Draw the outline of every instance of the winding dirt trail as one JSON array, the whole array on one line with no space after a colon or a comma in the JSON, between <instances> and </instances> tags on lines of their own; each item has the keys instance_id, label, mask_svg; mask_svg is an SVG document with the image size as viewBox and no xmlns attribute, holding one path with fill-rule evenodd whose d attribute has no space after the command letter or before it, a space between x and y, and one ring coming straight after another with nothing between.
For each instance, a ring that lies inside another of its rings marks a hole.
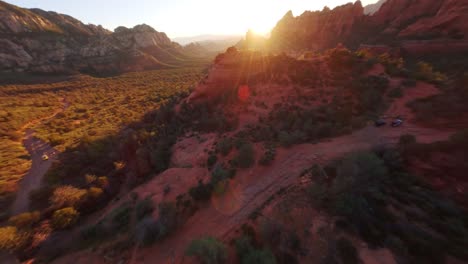
<instances>
[{"instance_id":1,"label":"winding dirt trail","mask_svg":"<svg viewBox=\"0 0 468 264\"><path fill-rule=\"evenodd\" d=\"M65 110L69 107L69 103L65 98L61 98L62 107L55 111L49 116L31 121L24 125L19 131L26 134L22 142L24 147L28 152L31 158L32 166L20 182L18 191L16 195L16 198L12 206L11 211L12 215L16 215L22 213L27 212L29 208L29 195L32 190L38 189L41 185L42 179L56 158L58 151L56 150L46 142L38 138L34 137L34 132L33 127L53 118ZM42 157L44 154L48 156L49 160L43 160Z\"/></svg>"}]
</instances>

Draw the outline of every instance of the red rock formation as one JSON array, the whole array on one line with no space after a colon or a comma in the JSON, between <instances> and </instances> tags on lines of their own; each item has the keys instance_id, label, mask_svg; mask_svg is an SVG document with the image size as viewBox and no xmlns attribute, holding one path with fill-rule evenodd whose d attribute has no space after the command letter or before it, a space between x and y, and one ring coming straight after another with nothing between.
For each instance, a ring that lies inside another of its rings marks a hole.
<instances>
[{"instance_id":1,"label":"red rock formation","mask_svg":"<svg viewBox=\"0 0 468 264\"><path fill-rule=\"evenodd\" d=\"M430 17L435 15L441 6L444 0L389 0L382 5L378 12L377 12L372 16L371 21L373 23L384 29L383 33L388 34L395 35L402 29L418 20L419 18L426 17Z\"/></svg>"},{"instance_id":2,"label":"red rock formation","mask_svg":"<svg viewBox=\"0 0 468 264\"><path fill-rule=\"evenodd\" d=\"M295 18L290 11L281 19L273 30L269 45L275 50L315 51L334 47L340 42L351 48L358 48L360 44L397 44L407 40L429 40L466 39L468 35L468 1L464 0L387 0L376 13L370 16L364 14L363 9L359 0L354 4L347 4L331 10L325 8L323 11L307 12ZM464 44L457 44L458 47Z\"/></svg>"},{"instance_id":3,"label":"red rock formation","mask_svg":"<svg viewBox=\"0 0 468 264\"><path fill-rule=\"evenodd\" d=\"M313 12L307 11L297 17L293 17L291 10L281 19L271 33L271 38L270 43L273 49L279 49L290 48L302 50L319 50L335 46L341 42L346 43L347 39L352 38L354 33L353 28L364 19L364 11L360 1L353 4L350 3L331 10L325 7L323 11L317 11Z\"/></svg>"},{"instance_id":4,"label":"red rock formation","mask_svg":"<svg viewBox=\"0 0 468 264\"><path fill-rule=\"evenodd\" d=\"M456 0L445 0L434 17L422 18L399 33L399 36L403 37L414 36L431 33L437 37L446 37L460 39L466 39L468 36L468 1Z\"/></svg>"}]
</instances>

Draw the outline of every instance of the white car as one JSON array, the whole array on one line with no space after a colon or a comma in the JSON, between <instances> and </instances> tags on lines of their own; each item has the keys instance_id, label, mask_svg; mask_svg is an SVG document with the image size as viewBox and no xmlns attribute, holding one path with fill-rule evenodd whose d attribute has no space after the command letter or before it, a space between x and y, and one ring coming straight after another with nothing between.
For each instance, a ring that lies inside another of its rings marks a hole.
<instances>
[{"instance_id":1,"label":"white car","mask_svg":"<svg viewBox=\"0 0 468 264\"><path fill-rule=\"evenodd\" d=\"M42 154L42 159L43 161L47 161L49 159L48 155L44 154L43 156Z\"/></svg>"}]
</instances>

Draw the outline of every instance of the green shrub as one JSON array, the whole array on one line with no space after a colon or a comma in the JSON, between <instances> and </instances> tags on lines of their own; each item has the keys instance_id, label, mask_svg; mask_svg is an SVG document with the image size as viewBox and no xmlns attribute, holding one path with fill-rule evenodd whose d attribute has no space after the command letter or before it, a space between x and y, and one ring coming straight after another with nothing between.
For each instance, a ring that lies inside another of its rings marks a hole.
<instances>
[{"instance_id":1,"label":"green shrub","mask_svg":"<svg viewBox=\"0 0 468 264\"><path fill-rule=\"evenodd\" d=\"M220 153L224 156L228 155L231 150L232 150L233 144L232 140L229 138L224 138L219 141L218 142L216 146L216 152Z\"/></svg>"},{"instance_id":2,"label":"green shrub","mask_svg":"<svg viewBox=\"0 0 468 264\"><path fill-rule=\"evenodd\" d=\"M338 254L342 262L342 263L349 264L356 264L360 263L359 258L358 252L357 251L353 244L348 239L344 238L340 238L337 242L336 248L337 247Z\"/></svg>"},{"instance_id":3,"label":"green shrub","mask_svg":"<svg viewBox=\"0 0 468 264\"><path fill-rule=\"evenodd\" d=\"M241 168L248 168L255 164L255 159L253 145L250 143L245 143L240 147L237 155L235 159L236 164Z\"/></svg>"},{"instance_id":4,"label":"green shrub","mask_svg":"<svg viewBox=\"0 0 468 264\"><path fill-rule=\"evenodd\" d=\"M154 211L154 207L153 202L151 199L152 198L145 198L137 203L135 209L136 216L137 220L141 220L142 219L146 216L150 214Z\"/></svg>"},{"instance_id":5,"label":"green shrub","mask_svg":"<svg viewBox=\"0 0 468 264\"><path fill-rule=\"evenodd\" d=\"M230 178L230 173L220 165L217 165L212 172L210 182L211 186L213 187L218 184L218 183L226 180Z\"/></svg>"},{"instance_id":6,"label":"green shrub","mask_svg":"<svg viewBox=\"0 0 468 264\"><path fill-rule=\"evenodd\" d=\"M53 214L51 221L52 226L56 229L64 229L68 228L72 226L77 222L79 215L78 211L77 211L72 207L68 207L55 211Z\"/></svg>"},{"instance_id":7,"label":"green shrub","mask_svg":"<svg viewBox=\"0 0 468 264\"><path fill-rule=\"evenodd\" d=\"M135 236L136 243L142 246L148 246L163 238L165 234L165 227L158 221L150 217L146 217L139 222L136 227Z\"/></svg>"},{"instance_id":8,"label":"green shrub","mask_svg":"<svg viewBox=\"0 0 468 264\"><path fill-rule=\"evenodd\" d=\"M416 80L412 79L406 79L402 81L402 85L406 87L415 87L417 84Z\"/></svg>"},{"instance_id":9,"label":"green shrub","mask_svg":"<svg viewBox=\"0 0 468 264\"><path fill-rule=\"evenodd\" d=\"M188 247L185 254L189 256L194 256L198 258L203 264L221 264L226 262L227 258L227 250L224 244L212 237L205 237L197 240L193 240Z\"/></svg>"},{"instance_id":10,"label":"green shrub","mask_svg":"<svg viewBox=\"0 0 468 264\"><path fill-rule=\"evenodd\" d=\"M271 164L272 162L275 158L276 154L276 150L274 145L272 144L265 144L264 149L265 147L265 151L263 155L260 159L259 162L260 164L265 166Z\"/></svg>"},{"instance_id":11,"label":"green shrub","mask_svg":"<svg viewBox=\"0 0 468 264\"><path fill-rule=\"evenodd\" d=\"M92 200L100 198L103 193L103 190L101 188L95 187L90 187L88 190L87 195L88 199L94 199Z\"/></svg>"},{"instance_id":12,"label":"green shrub","mask_svg":"<svg viewBox=\"0 0 468 264\"><path fill-rule=\"evenodd\" d=\"M416 137L413 135L409 134L405 134L405 135L400 136L399 143L399 145L403 147L407 147L416 143Z\"/></svg>"},{"instance_id":13,"label":"green shrub","mask_svg":"<svg viewBox=\"0 0 468 264\"><path fill-rule=\"evenodd\" d=\"M207 164L208 168L210 168L214 165L215 165L217 161L217 157L216 154L210 154L207 160Z\"/></svg>"},{"instance_id":14,"label":"green shrub","mask_svg":"<svg viewBox=\"0 0 468 264\"><path fill-rule=\"evenodd\" d=\"M399 87L397 88L395 88L390 91L389 90L388 96L392 98L399 98L403 97L403 90Z\"/></svg>"},{"instance_id":15,"label":"green shrub","mask_svg":"<svg viewBox=\"0 0 468 264\"><path fill-rule=\"evenodd\" d=\"M241 264L275 264L276 260L273 254L267 249L262 250L254 248L251 243L249 238L245 236L235 240L235 246L237 254Z\"/></svg>"},{"instance_id":16,"label":"green shrub","mask_svg":"<svg viewBox=\"0 0 468 264\"><path fill-rule=\"evenodd\" d=\"M51 205L53 208L74 207L78 207L85 199L87 194L87 190L79 189L69 185L64 185L66 186L61 186L55 189L50 200Z\"/></svg>"},{"instance_id":17,"label":"green shrub","mask_svg":"<svg viewBox=\"0 0 468 264\"><path fill-rule=\"evenodd\" d=\"M21 248L26 245L29 239L30 235L26 232L19 231L16 227L8 226L6 227L1 227L0 230L0 250L13 251L17 250Z\"/></svg>"},{"instance_id":18,"label":"green shrub","mask_svg":"<svg viewBox=\"0 0 468 264\"><path fill-rule=\"evenodd\" d=\"M425 81L439 84L444 82L447 80L447 76L446 76L440 72L434 71L433 66L428 63L424 62L420 62L417 64L417 68L415 73L415 77L416 79Z\"/></svg>"},{"instance_id":19,"label":"green shrub","mask_svg":"<svg viewBox=\"0 0 468 264\"><path fill-rule=\"evenodd\" d=\"M159 222L161 226L160 231L160 236L163 237L168 235L175 231L175 230L179 224L181 219L178 218L177 209L174 203L168 202L164 202L160 204L159 204L158 208L159 212L159 217L158 222Z\"/></svg>"},{"instance_id":20,"label":"green shrub","mask_svg":"<svg viewBox=\"0 0 468 264\"><path fill-rule=\"evenodd\" d=\"M22 214L11 217L8 221L10 225L16 226L18 228L30 228L35 224L39 222L40 218L40 212L36 211L35 212L31 212L23 213Z\"/></svg>"},{"instance_id":21,"label":"green shrub","mask_svg":"<svg viewBox=\"0 0 468 264\"><path fill-rule=\"evenodd\" d=\"M285 147L290 147L293 143L294 145L294 139L292 135L285 131L281 131L278 136L278 139L281 145Z\"/></svg>"},{"instance_id":22,"label":"green shrub","mask_svg":"<svg viewBox=\"0 0 468 264\"><path fill-rule=\"evenodd\" d=\"M201 180L197 183L199 184L195 187L192 187L189 191L190 196L196 201L205 201L210 199L212 190L212 185L210 184L204 184Z\"/></svg>"},{"instance_id":23,"label":"green shrub","mask_svg":"<svg viewBox=\"0 0 468 264\"><path fill-rule=\"evenodd\" d=\"M457 132L450 136L450 142L464 146L467 146L468 144L468 130L464 130Z\"/></svg>"},{"instance_id":24,"label":"green shrub","mask_svg":"<svg viewBox=\"0 0 468 264\"><path fill-rule=\"evenodd\" d=\"M109 219L111 220L113 228L116 231L126 231L129 226L130 221L131 217L132 208L130 204L126 203L116 208L109 214Z\"/></svg>"},{"instance_id":25,"label":"green shrub","mask_svg":"<svg viewBox=\"0 0 468 264\"><path fill-rule=\"evenodd\" d=\"M80 233L80 235L83 240L84 241L88 243L91 242L104 239L109 235L106 229L103 225L102 223L97 223L99 224L84 226L86 227L81 228Z\"/></svg>"}]
</instances>

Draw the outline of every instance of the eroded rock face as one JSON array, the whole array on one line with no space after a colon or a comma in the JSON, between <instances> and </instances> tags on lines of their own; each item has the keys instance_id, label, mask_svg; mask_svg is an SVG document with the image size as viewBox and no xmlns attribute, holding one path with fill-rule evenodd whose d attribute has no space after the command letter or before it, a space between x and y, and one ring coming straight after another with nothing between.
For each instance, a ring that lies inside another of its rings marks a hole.
<instances>
[{"instance_id":1,"label":"eroded rock face","mask_svg":"<svg viewBox=\"0 0 468 264\"><path fill-rule=\"evenodd\" d=\"M182 47L169 39L165 33L159 32L147 25L138 25L133 28L118 27L113 33L99 26L87 25L72 17L54 12L48 12L38 9L23 9L0 1L0 70L6 72L20 72L25 71L46 73L83 71L101 73L109 73L127 71L133 71L166 67L178 62L177 59L184 58Z\"/></svg>"},{"instance_id":2,"label":"eroded rock face","mask_svg":"<svg viewBox=\"0 0 468 264\"><path fill-rule=\"evenodd\" d=\"M468 39L468 1L452 0L445 0L442 4L435 15L432 17L422 18L415 23L410 25L399 33L399 36L403 37L412 36L418 36L421 34L432 34L433 37L443 37L455 39Z\"/></svg>"},{"instance_id":3,"label":"eroded rock face","mask_svg":"<svg viewBox=\"0 0 468 264\"><path fill-rule=\"evenodd\" d=\"M273 30L270 41L273 48L287 48L319 50L334 46L351 38L355 27L359 25L364 19L364 10L359 0L356 3L343 5L331 10L326 8L322 11L311 12L307 11L295 18L290 11L281 19Z\"/></svg>"},{"instance_id":4,"label":"eroded rock face","mask_svg":"<svg viewBox=\"0 0 468 264\"><path fill-rule=\"evenodd\" d=\"M386 0L374 14L366 15L360 2L344 5L331 10L326 8L322 11L306 12L295 18L290 11L280 20L272 32L272 36L269 42L270 46L273 50L281 50L316 51L335 47L339 42L350 48L358 48L360 44L390 44L404 43L409 40L439 41L454 40L462 41L467 39L468 33L468 1L464 0ZM369 9L365 12L370 13Z\"/></svg>"}]
</instances>

